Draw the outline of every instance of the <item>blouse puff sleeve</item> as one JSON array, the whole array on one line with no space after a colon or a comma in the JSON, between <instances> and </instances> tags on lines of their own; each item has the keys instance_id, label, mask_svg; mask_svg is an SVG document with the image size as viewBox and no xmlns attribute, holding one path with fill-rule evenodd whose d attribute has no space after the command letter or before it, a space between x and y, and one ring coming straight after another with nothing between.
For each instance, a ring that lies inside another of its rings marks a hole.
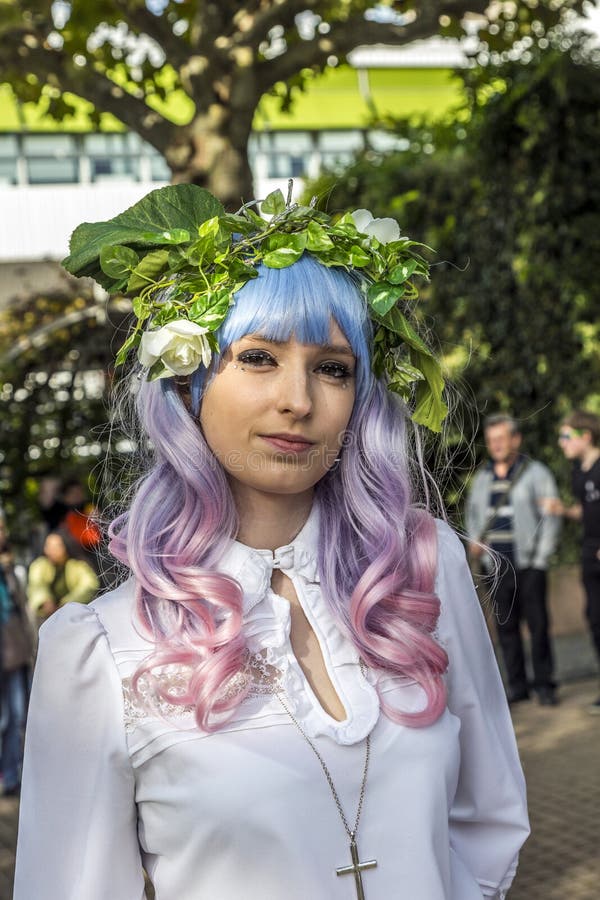
<instances>
[{"instance_id":1,"label":"blouse puff sleeve","mask_svg":"<svg viewBox=\"0 0 600 900\"><path fill-rule=\"evenodd\" d=\"M42 626L27 725L14 895L14 900L107 900L143 900L145 896L142 863L138 844L134 778L128 755L123 722L123 701L121 684L105 632L93 608L70 603L56 613Z\"/></svg>"},{"instance_id":2,"label":"blouse puff sleeve","mask_svg":"<svg viewBox=\"0 0 600 900\"><path fill-rule=\"evenodd\" d=\"M450 815L450 838L452 847L477 879L484 897L503 900L516 872L519 850L529 834L525 783L506 697L485 622L473 584L462 544L450 528L441 522L438 530L440 558L437 589L442 606L437 634L450 659L447 682L449 711L460 719L461 765L458 784Z\"/></svg>"}]
</instances>

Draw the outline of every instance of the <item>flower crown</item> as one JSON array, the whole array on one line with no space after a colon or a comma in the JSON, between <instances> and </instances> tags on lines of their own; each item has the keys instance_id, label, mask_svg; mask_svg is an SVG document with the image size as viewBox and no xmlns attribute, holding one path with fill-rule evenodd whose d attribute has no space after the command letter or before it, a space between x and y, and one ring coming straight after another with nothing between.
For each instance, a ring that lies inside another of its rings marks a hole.
<instances>
[{"instance_id":1,"label":"flower crown","mask_svg":"<svg viewBox=\"0 0 600 900\"><path fill-rule=\"evenodd\" d=\"M418 294L412 277L428 278L428 262L414 249L418 244L402 236L394 219L376 219L365 209L333 218L313 207L291 203L291 188L287 202L279 189L259 204L245 204L237 214L228 213L208 191L191 184L168 185L153 191L126 211L105 222L79 224L70 238L70 255L61 263L72 275L92 277L110 293L133 293L133 309L137 322L117 355L117 364L123 364L130 350L137 347L138 356L150 379L191 374L201 365L207 366L219 348L215 333L225 319L238 291L257 274L257 265L283 269L297 261L307 251L322 264L361 272L360 282L374 327L373 370L377 377L386 377L388 388L410 402L414 395L413 421L438 432L447 410L442 398L444 383L439 363L410 322L411 306ZM260 205L261 216L251 207Z\"/></svg>"}]
</instances>

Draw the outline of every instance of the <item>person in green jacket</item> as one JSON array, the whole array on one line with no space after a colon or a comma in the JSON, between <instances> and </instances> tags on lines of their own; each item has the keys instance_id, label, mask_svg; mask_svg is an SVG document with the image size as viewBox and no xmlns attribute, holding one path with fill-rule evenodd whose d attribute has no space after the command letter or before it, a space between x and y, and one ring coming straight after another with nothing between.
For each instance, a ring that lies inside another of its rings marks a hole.
<instances>
[{"instance_id":1,"label":"person in green jacket","mask_svg":"<svg viewBox=\"0 0 600 900\"><path fill-rule=\"evenodd\" d=\"M99 581L97 575L88 563L81 559L76 558L71 550L69 536L59 529L48 534L43 547L43 555L33 560L29 568L28 577L28 599L32 612L41 621L46 619L61 606L69 602L88 603L93 599L99 589Z\"/></svg>"}]
</instances>

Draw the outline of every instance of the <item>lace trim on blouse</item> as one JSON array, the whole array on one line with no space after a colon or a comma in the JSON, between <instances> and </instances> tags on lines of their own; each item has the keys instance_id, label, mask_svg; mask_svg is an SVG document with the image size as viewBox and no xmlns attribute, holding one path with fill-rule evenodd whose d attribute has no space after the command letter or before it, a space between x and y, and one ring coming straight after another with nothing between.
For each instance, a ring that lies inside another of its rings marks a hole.
<instances>
[{"instance_id":1,"label":"lace trim on blouse","mask_svg":"<svg viewBox=\"0 0 600 900\"><path fill-rule=\"evenodd\" d=\"M183 697L187 694L189 679L192 673L192 667L172 664L164 667L156 676L146 673L139 678L136 692L133 686L133 678L129 677L122 680L125 731L129 733L143 721L148 721L158 717L168 720L185 718L194 715L195 709L193 704L176 703L157 693L155 686L171 697ZM243 668L228 681L220 695L220 699L228 700L242 693L247 694L245 699L275 694L281 685L282 672L269 661L269 649L264 649L254 654L247 652Z\"/></svg>"}]
</instances>

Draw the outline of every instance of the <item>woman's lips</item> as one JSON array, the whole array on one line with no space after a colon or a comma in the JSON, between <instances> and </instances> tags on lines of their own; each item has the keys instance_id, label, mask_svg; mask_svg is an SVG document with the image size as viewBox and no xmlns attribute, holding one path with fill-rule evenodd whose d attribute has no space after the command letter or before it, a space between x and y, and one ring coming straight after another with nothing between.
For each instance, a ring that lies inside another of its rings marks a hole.
<instances>
[{"instance_id":1,"label":"woman's lips","mask_svg":"<svg viewBox=\"0 0 600 900\"><path fill-rule=\"evenodd\" d=\"M314 445L314 443L306 439L291 435L262 435L263 440L279 450L288 453L298 454L307 453Z\"/></svg>"}]
</instances>

